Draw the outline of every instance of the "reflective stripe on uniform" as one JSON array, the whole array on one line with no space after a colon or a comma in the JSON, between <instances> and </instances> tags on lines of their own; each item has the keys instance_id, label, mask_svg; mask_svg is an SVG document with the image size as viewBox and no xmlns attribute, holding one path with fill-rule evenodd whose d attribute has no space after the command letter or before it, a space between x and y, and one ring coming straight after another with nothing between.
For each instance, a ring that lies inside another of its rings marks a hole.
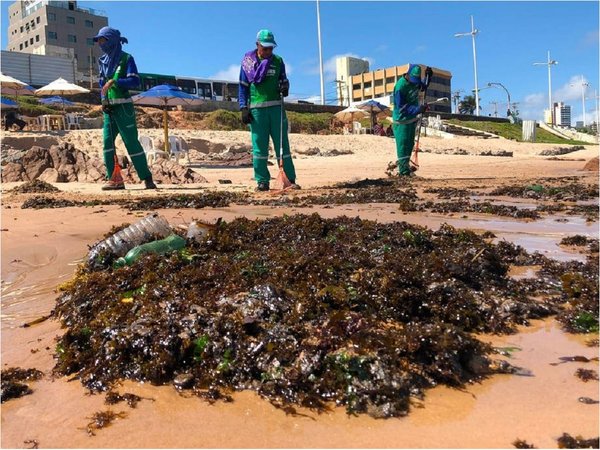
<instances>
[{"instance_id":1,"label":"reflective stripe on uniform","mask_svg":"<svg viewBox=\"0 0 600 450\"><path fill-rule=\"evenodd\" d=\"M284 158L290 158L292 157L291 154L285 154L281 157Z\"/></svg>"},{"instance_id":2,"label":"reflective stripe on uniform","mask_svg":"<svg viewBox=\"0 0 600 450\"><path fill-rule=\"evenodd\" d=\"M262 102L254 104L250 104L250 108L261 108L273 106L279 106L281 105L281 101L279 100L273 100L275 101L270 101Z\"/></svg>"},{"instance_id":3,"label":"reflective stripe on uniform","mask_svg":"<svg viewBox=\"0 0 600 450\"><path fill-rule=\"evenodd\" d=\"M104 149L103 152L106 153L111 153L115 151L115 149L113 148L109 148L111 149Z\"/></svg>"},{"instance_id":4,"label":"reflective stripe on uniform","mask_svg":"<svg viewBox=\"0 0 600 450\"><path fill-rule=\"evenodd\" d=\"M134 157L136 156L143 155L146 153L143 151L141 152L140 152L133 154L129 154L130 157Z\"/></svg>"},{"instance_id":5,"label":"reflective stripe on uniform","mask_svg":"<svg viewBox=\"0 0 600 450\"><path fill-rule=\"evenodd\" d=\"M268 156L254 155L253 154L253 158L259 160L268 160Z\"/></svg>"},{"instance_id":6,"label":"reflective stripe on uniform","mask_svg":"<svg viewBox=\"0 0 600 450\"><path fill-rule=\"evenodd\" d=\"M120 104L131 103L134 101L130 98L119 98L115 99L109 99L109 103L112 104Z\"/></svg>"}]
</instances>

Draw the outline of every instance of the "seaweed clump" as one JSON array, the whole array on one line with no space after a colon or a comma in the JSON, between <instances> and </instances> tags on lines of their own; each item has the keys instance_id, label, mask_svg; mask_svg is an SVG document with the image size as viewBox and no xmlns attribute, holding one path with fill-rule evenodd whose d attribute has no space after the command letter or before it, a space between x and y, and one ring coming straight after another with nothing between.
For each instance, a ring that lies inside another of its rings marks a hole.
<instances>
[{"instance_id":1,"label":"seaweed clump","mask_svg":"<svg viewBox=\"0 0 600 450\"><path fill-rule=\"evenodd\" d=\"M407 414L412 398L421 398L425 389L441 384L459 387L495 372L494 366L513 373L508 364L491 364L492 348L473 337L470 332L511 333L516 325L557 312L551 303L530 298L519 283L508 276L509 263L497 247L471 231L442 226L437 232L402 222L382 224L357 218L324 219L314 213L255 221L242 218L215 226L202 244L192 242L183 250L166 256L146 255L130 267L97 271L85 266L60 296L53 313L67 329L56 346L56 374L76 375L87 388L96 391L109 389L120 377L159 384L174 382L181 389L189 389L210 400L227 399L230 391L252 389L277 406L289 409L299 405L324 411L331 403L345 407L349 413L366 413L377 418Z\"/></svg>"},{"instance_id":2,"label":"seaweed clump","mask_svg":"<svg viewBox=\"0 0 600 450\"><path fill-rule=\"evenodd\" d=\"M579 368L575 373L576 376L582 380L582 381L587 382L591 380L598 380L598 372L594 371L596 370Z\"/></svg>"},{"instance_id":3,"label":"seaweed clump","mask_svg":"<svg viewBox=\"0 0 600 450\"><path fill-rule=\"evenodd\" d=\"M587 448L599 448L600 442L599 438L584 439L580 436L574 437L567 433L563 433L563 435L557 439L558 444L558 448L574 449Z\"/></svg>"},{"instance_id":4,"label":"seaweed clump","mask_svg":"<svg viewBox=\"0 0 600 450\"><path fill-rule=\"evenodd\" d=\"M536 183L525 185L514 185L498 187L487 194L493 196L506 196L550 200L586 200L596 198L599 196L598 186L573 182L566 184L559 184L556 181L544 184Z\"/></svg>"},{"instance_id":5,"label":"seaweed clump","mask_svg":"<svg viewBox=\"0 0 600 450\"><path fill-rule=\"evenodd\" d=\"M86 429L89 436L95 436L97 430L107 427L114 421L119 418L126 418L126 412L120 412L116 413L110 410L93 413L94 414L88 419L92 420L87 424Z\"/></svg>"},{"instance_id":6,"label":"seaweed clump","mask_svg":"<svg viewBox=\"0 0 600 450\"><path fill-rule=\"evenodd\" d=\"M516 440L512 442L512 444L515 448L520 449L531 449L536 448L533 444L529 444L527 441L520 439L516 439Z\"/></svg>"},{"instance_id":7,"label":"seaweed clump","mask_svg":"<svg viewBox=\"0 0 600 450\"><path fill-rule=\"evenodd\" d=\"M60 190L54 186L48 183L41 180L36 179L31 181L28 181L19 186L15 187L8 192L12 193L47 193L60 192Z\"/></svg>"},{"instance_id":8,"label":"seaweed clump","mask_svg":"<svg viewBox=\"0 0 600 450\"><path fill-rule=\"evenodd\" d=\"M28 385L23 383L26 381L37 381L43 376L42 372L36 369L9 368L1 371L1 396L0 394L1 404L11 399L30 394L33 392Z\"/></svg>"}]
</instances>

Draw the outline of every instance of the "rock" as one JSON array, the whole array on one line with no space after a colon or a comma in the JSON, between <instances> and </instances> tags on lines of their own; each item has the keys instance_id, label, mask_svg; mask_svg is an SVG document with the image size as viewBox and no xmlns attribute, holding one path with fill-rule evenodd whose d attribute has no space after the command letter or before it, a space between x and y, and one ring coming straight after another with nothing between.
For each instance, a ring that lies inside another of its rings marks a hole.
<instances>
[{"instance_id":1,"label":"rock","mask_svg":"<svg viewBox=\"0 0 600 450\"><path fill-rule=\"evenodd\" d=\"M41 147L33 146L25 154L22 159L22 164L27 175L28 180L32 180L35 179L45 171L48 167L53 167L52 160L47 150Z\"/></svg>"},{"instance_id":2,"label":"rock","mask_svg":"<svg viewBox=\"0 0 600 450\"><path fill-rule=\"evenodd\" d=\"M39 180L44 181L50 183L54 183L59 182L59 172L54 168L47 168L38 178Z\"/></svg>"},{"instance_id":3,"label":"rock","mask_svg":"<svg viewBox=\"0 0 600 450\"><path fill-rule=\"evenodd\" d=\"M27 181L24 177L26 177L25 171L22 164L14 162L10 162L2 166L1 174L1 178L2 182Z\"/></svg>"},{"instance_id":4,"label":"rock","mask_svg":"<svg viewBox=\"0 0 600 450\"><path fill-rule=\"evenodd\" d=\"M598 172L599 170L599 157L596 157L587 162L583 168L583 170L590 171Z\"/></svg>"},{"instance_id":5,"label":"rock","mask_svg":"<svg viewBox=\"0 0 600 450\"><path fill-rule=\"evenodd\" d=\"M173 382L174 386L178 389L189 389L194 386L194 382L195 380L193 375L187 373L185 374L181 374L174 378Z\"/></svg>"},{"instance_id":6,"label":"rock","mask_svg":"<svg viewBox=\"0 0 600 450\"><path fill-rule=\"evenodd\" d=\"M239 154L252 153L252 145L238 144L236 145L232 145L227 148L227 152L230 153L235 154Z\"/></svg>"}]
</instances>

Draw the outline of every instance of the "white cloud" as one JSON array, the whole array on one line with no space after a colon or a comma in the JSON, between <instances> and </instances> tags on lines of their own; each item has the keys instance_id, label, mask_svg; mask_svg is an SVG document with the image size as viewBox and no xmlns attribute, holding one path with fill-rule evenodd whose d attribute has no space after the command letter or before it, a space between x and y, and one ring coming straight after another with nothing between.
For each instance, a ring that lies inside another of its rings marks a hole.
<instances>
[{"instance_id":1,"label":"white cloud","mask_svg":"<svg viewBox=\"0 0 600 450\"><path fill-rule=\"evenodd\" d=\"M325 81L330 81L335 80L336 76L336 59L343 57L351 57L363 59L368 60L371 71L375 60L371 57L364 57L357 55L353 53L336 54L323 62L323 69ZM313 74L319 74L319 65L311 67L308 71L308 73Z\"/></svg>"},{"instance_id":2,"label":"white cloud","mask_svg":"<svg viewBox=\"0 0 600 450\"><path fill-rule=\"evenodd\" d=\"M291 93L289 97L286 98L286 101L291 102L296 102L300 100L317 104L320 104L320 99L321 99L320 95L316 95L302 96L295 94Z\"/></svg>"},{"instance_id":3,"label":"white cloud","mask_svg":"<svg viewBox=\"0 0 600 450\"><path fill-rule=\"evenodd\" d=\"M581 86L582 82L582 75L575 75L570 78L569 82L566 83L558 89L553 93L553 101L560 101L565 102L572 101L581 100L582 92ZM583 82L588 84L588 80L583 76Z\"/></svg>"},{"instance_id":4,"label":"white cloud","mask_svg":"<svg viewBox=\"0 0 600 450\"><path fill-rule=\"evenodd\" d=\"M239 80L240 66L239 64L231 64L227 69L221 70L210 76L209 78L221 80L231 81L235 81Z\"/></svg>"}]
</instances>

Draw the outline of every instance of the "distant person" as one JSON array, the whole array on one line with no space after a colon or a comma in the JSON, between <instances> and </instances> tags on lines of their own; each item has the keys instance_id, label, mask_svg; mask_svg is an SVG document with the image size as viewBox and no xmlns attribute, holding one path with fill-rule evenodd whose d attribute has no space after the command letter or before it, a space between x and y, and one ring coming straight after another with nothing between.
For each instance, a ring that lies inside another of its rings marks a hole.
<instances>
[{"instance_id":1,"label":"distant person","mask_svg":"<svg viewBox=\"0 0 600 450\"><path fill-rule=\"evenodd\" d=\"M295 168L291 156L288 135L288 121L285 112L283 118L283 128L281 124L281 106L282 98L289 95L289 81L286 76L285 65L281 57L272 53L276 44L272 31L264 29L258 32L256 39L256 48L246 53L241 63L239 93L238 98L242 122L250 125L252 138L254 177L257 182L256 191L268 191L271 177L267 165L270 138L272 139L277 161L280 156L280 133L283 132L283 169L293 188L297 189Z\"/></svg>"},{"instance_id":2,"label":"distant person","mask_svg":"<svg viewBox=\"0 0 600 450\"><path fill-rule=\"evenodd\" d=\"M392 125L390 125L386 128L385 133L385 135L388 137L392 137L393 139L393 132Z\"/></svg>"},{"instance_id":3,"label":"distant person","mask_svg":"<svg viewBox=\"0 0 600 450\"><path fill-rule=\"evenodd\" d=\"M394 93L393 128L396 141L399 175L402 176L409 176L412 174L409 162L414 146L417 115L427 111L427 105L419 105L419 92L425 86L421 79L421 67L417 64L410 64L407 73L400 77L396 83L394 89Z\"/></svg>"},{"instance_id":4,"label":"distant person","mask_svg":"<svg viewBox=\"0 0 600 450\"><path fill-rule=\"evenodd\" d=\"M144 150L138 139L138 132L136 124L136 114L129 90L140 86L140 81L137 68L133 57L122 50L122 43L128 43L127 39L121 36L120 31L109 27L103 27L93 39L97 42L104 53L99 59L99 84L102 89L101 94L104 123L103 134L103 150L107 182L101 189L106 190L114 190L125 189L124 183L111 180L115 165L115 138L120 134L131 160L140 179L144 181L146 189L157 189L153 181Z\"/></svg>"},{"instance_id":5,"label":"distant person","mask_svg":"<svg viewBox=\"0 0 600 450\"><path fill-rule=\"evenodd\" d=\"M22 131L23 129L27 124L27 123L19 118L15 112L16 111L9 110L5 115L5 131L9 131L10 128L14 125L18 125L19 127L19 131Z\"/></svg>"}]
</instances>

